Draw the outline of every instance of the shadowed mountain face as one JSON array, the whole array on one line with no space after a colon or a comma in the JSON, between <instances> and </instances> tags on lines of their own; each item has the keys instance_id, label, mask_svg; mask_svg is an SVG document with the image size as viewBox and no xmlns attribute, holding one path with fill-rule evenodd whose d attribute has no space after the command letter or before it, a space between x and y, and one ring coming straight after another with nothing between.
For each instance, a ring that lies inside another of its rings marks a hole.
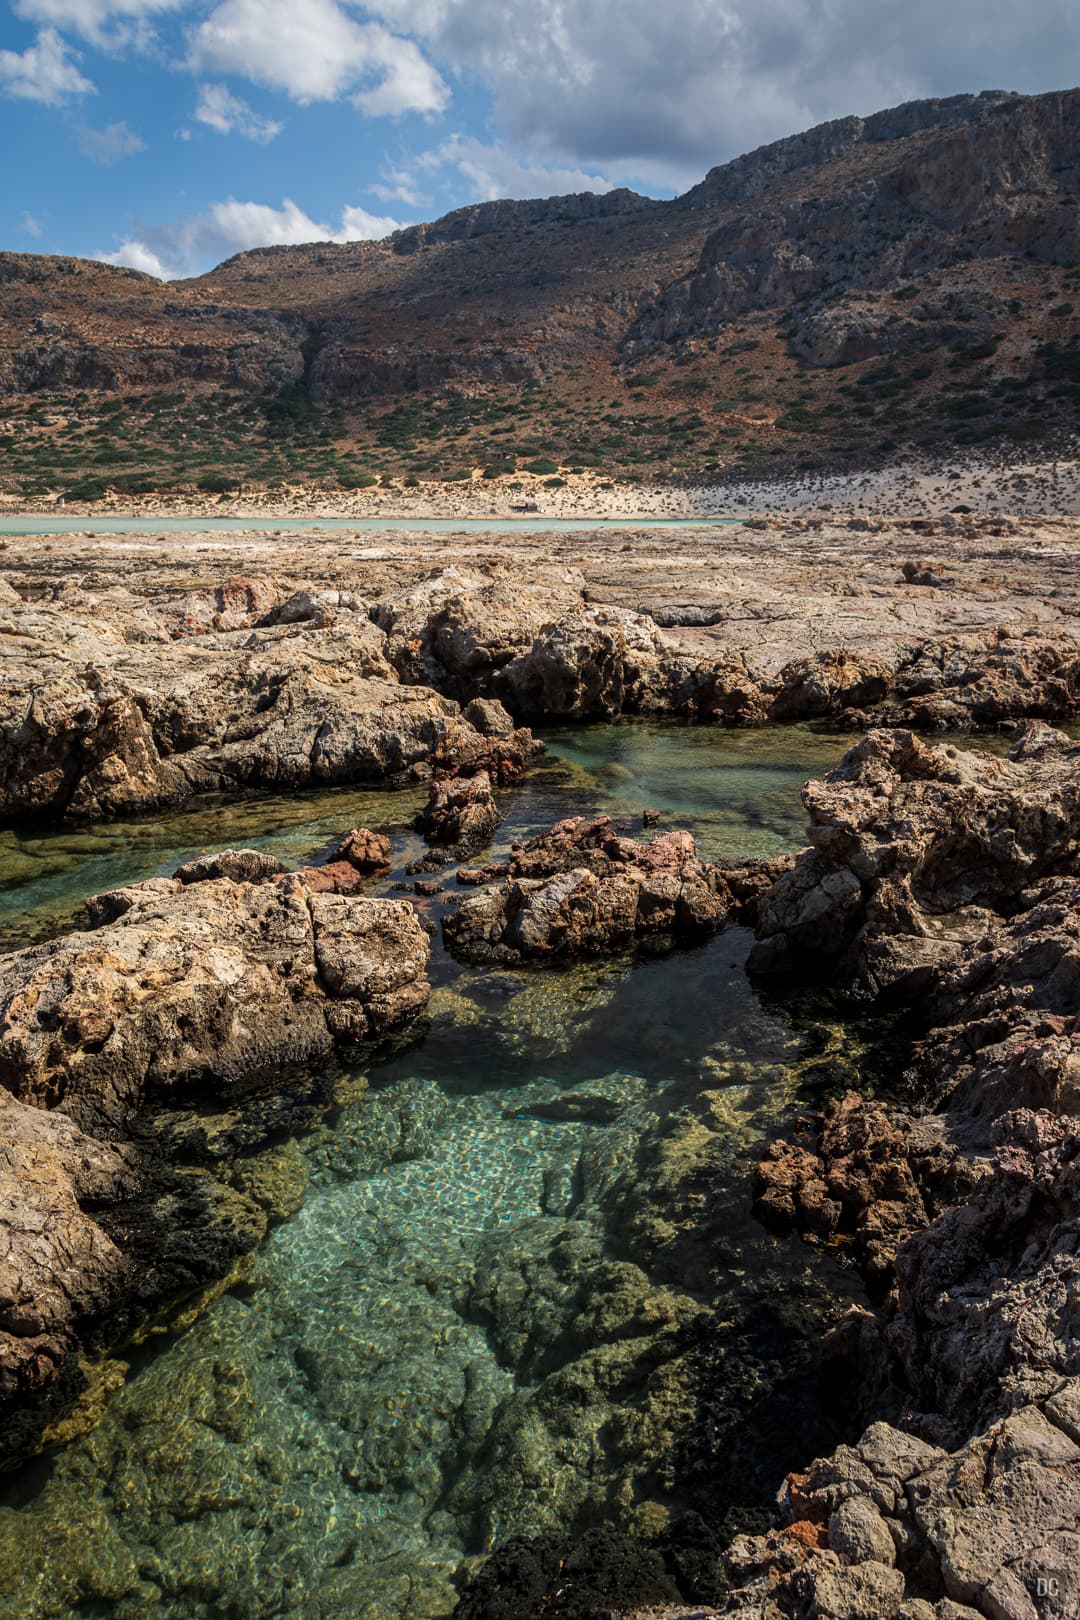
<instances>
[{"instance_id":1,"label":"shadowed mountain face","mask_svg":"<svg viewBox=\"0 0 1080 1620\"><path fill-rule=\"evenodd\" d=\"M586 394L597 408L626 402L627 389L650 388L647 414L670 416L690 395L708 433L768 428L790 436L817 430L831 446L845 437L840 421L810 423L809 401L783 397L810 374L835 416L841 368L873 361L910 365L901 380L919 417L919 394L942 392L935 368L945 348L960 357L953 392L971 394L970 384L1034 387L1041 416L1067 417L1077 401L1077 326L1069 300L1080 252L1080 90L1027 98L998 92L913 103L864 119L842 119L760 149L713 170L684 197L660 203L628 192L477 204L376 243L269 248L237 255L202 277L165 285L136 272L73 259L0 254L0 396L50 395L55 403L88 393L282 396L368 415L407 403L543 389L573 413ZM745 380L751 372L766 384L759 409ZM952 412L952 426L988 412L973 406ZM964 369L993 356L996 364L980 376Z\"/></svg>"}]
</instances>

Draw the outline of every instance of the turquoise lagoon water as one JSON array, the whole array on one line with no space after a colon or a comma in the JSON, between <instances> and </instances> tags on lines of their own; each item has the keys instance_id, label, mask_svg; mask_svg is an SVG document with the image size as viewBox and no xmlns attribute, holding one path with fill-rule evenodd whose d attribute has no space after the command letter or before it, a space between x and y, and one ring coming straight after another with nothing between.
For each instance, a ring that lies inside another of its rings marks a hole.
<instances>
[{"instance_id":1,"label":"turquoise lagoon water","mask_svg":"<svg viewBox=\"0 0 1080 1620\"><path fill-rule=\"evenodd\" d=\"M762 1520L781 1473L834 1438L816 1402L813 1346L824 1310L854 1282L826 1257L764 1232L749 1215L749 1173L763 1140L787 1115L870 1059L850 1034L761 1003L742 970L748 938L732 929L694 950L600 961L556 972L460 968L433 946L431 1016L421 1034L371 1066L336 1071L337 1103L312 1130L234 1168L233 1187L270 1184L293 1214L273 1228L250 1269L183 1333L125 1349L97 1375L120 1386L97 1429L9 1480L0 1496L0 1618L109 1617L113 1620L426 1619L452 1614L462 1580L513 1535L576 1534L598 1523L650 1537L690 1509L725 1529ZM734 733L623 721L610 727L549 732L550 757L506 798L501 847L561 814L661 810L664 824L691 825L708 855L770 853L801 842L800 782L837 759L844 743L806 731ZM358 820L392 829L398 869L421 849L408 827L414 798L342 790L314 798L246 800L138 824L13 838L3 858L3 925L10 940L56 929L90 890L163 870L202 848L243 842L306 858Z\"/></svg>"}]
</instances>

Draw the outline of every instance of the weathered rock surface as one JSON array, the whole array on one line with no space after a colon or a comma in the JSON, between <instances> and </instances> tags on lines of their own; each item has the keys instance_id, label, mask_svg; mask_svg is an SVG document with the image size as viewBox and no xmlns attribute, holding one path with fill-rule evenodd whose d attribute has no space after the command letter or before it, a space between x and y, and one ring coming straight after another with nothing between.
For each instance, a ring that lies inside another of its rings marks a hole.
<instances>
[{"instance_id":1,"label":"weathered rock surface","mask_svg":"<svg viewBox=\"0 0 1080 1620\"><path fill-rule=\"evenodd\" d=\"M1030 726L1009 759L921 744L908 732L873 732L852 749L835 771L804 789L812 846L762 902L753 966L759 970L780 970L797 961L831 964L874 992L927 976L988 926L998 909L1015 905L1024 891L1043 876L1074 871L1080 852L1080 771L1073 745L1062 735Z\"/></svg>"},{"instance_id":2,"label":"weathered rock surface","mask_svg":"<svg viewBox=\"0 0 1080 1620\"><path fill-rule=\"evenodd\" d=\"M768 1153L756 1177L759 1212L818 1241L848 1244L882 1308L877 1316L853 1310L830 1335L849 1403L899 1421L908 1434L875 1423L860 1442L788 1480L782 1498L788 1529L734 1545L729 1562L739 1589L723 1612L743 1616L884 1614L915 1620L972 1613L988 1620L1065 1620L1080 1605L1080 1243L1080 1170L1076 1030L1080 1007L1080 882L1074 877L1080 757L1068 738L1033 723L1006 760L923 747L904 734L870 736L825 782L807 789L815 845L761 902L765 942L788 939L797 963L814 937L820 951L836 929L842 969L865 989L905 999L927 1032L916 1048L913 1075L931 1111L922 1114L849 1094Z\"/></svg>"},{"instance_id":3,"label":"weathered rock surface","mask_svg":"<svg viewBox=\"0 0 1080 1620\"><path fill-rule=\"evenodd\" d=\"M811 1620L1037 1620L1066 1620L1076 1613L1080 1564L1080 1446L1077 1442L1080 1382L1059 1380L1042 1404L1026 1404L950 1453L879 1422L870 1426L857 1444L814 1462L805 1474L789 1476L779 1496L786 1527L764 1536L738 1538L728 1551L728 1566L737 1590L719 1612L747 1620L788 1620L795 1614Z\"/></svg>"},{"instance_id":4,"label":"weathered rock surface","mask_svg":"<svg viewBox=\"0 0 1080 1620\"><path fill-rule=\"evenodd\" d=\"M623 949L645 935L692 937L720 926L737 904L721 871L699 860L692 837L686 832L660 833L644 844L618 835L609 817L590 822L582 818L567 819L513 853L505 880L474 895L443 920L444 939L454 954L470 960L509 962L529 959L550 960Z\"/></svg>"},{"instance_id":5,"label":"weathered rock surface","mask_svg":"<svg viewBox=\"0 0 1080 1620\"><path fill-rule=\"evenodd\" d=\"M149 1094L221 1089L276 1065L325 1058L337 1041L376 1038L418 1012L427 1000L428 940L406 902L311 892L299 874L246 883L220 876L193 881L159 878L99 897L90 908L97 927L0 960L0 1082L19 1099L43 1108L60 1108L83 1125L120 1126Z\"/></svg>"},{"instance_id":6,"label":"weathered rock surface","mask_svg":"<svg viewBox=\"0 0 1080 1620\"><path fill-rule=\"evenodd\" d=\"M472 775L440 778L432 782L428 803L419 820L419 828L430 843L453 847L459 857L467 856L487 844L499 823L501 816L492 791L491 781L486 771L480 771Z\"/></svg>"},{"instance_id":7,"label":"weathered rock surface","mask_svg":"<svg viewBox=\"0 0 1080 1620\"><path fill-rule=\"evenodd\" d=\"M76 604L7 604L0 632L0 667L6 668L0 707L0 815L48 815L90 819L174 806L198 793L250 787L290 788L346 782L385 781L428 770L437 750L446 758L450 730L462 748L499 747L460 718L455 702L419 685L402 686L383 652L384 635L346 593L338 592L333 623L310 613L283 582L237 577L187 598L140 626L121 603L91 595Z\"/></svg>"},{"instance_id":8,"label":"weathered rock surface","mask_svg":"<svg viewBox=\"0 0 1080 1620\"><path fill-rule=\"evenodd\" d=\"M87 1136L65 1115L22 1104L0 1088L0 1428L7 1414L47 1393L58 1378L71 1347L73 1322L98 1313L126 1282L129 1261L89 1211L121 1200L133 1192L139 1176L133 1150Z\"/></svg>"},{"instance_id":9,"label":"weathered rock surface","mask_svg":"<svg viewBox=\"0 0 1080 1620\"><path fill-rule=\"evenodd\" d=\"M337 1044L376 1040L407 1024L427 1004L429 941L410 903L349 893L365 876L389 863L388 840L360 828L341 841L325 866L287 873L276 859L252 850L225 851L189 862L172 878L156 878L91 900L91 928L0 959L0 1456L35 1449L47 1422L87 1385L79 1355L139 1327L152 1312L220 1277L260 1240L278 1203L274 1176L228 1172L234 1154L258 1148L267 1134L286 1129L295 1101L258 1107L252 1099L284 1066L329 1056ZM223 1114L216 1127L207 1109L199 1129L169 1126L171 1112L215 1100Z\"/></svg>"}]
</instances>

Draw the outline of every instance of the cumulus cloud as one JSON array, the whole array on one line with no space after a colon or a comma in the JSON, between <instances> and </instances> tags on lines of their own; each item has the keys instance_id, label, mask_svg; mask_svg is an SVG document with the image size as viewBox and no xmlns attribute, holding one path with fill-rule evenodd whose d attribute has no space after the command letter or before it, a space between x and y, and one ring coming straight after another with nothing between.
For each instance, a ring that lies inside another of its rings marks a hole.
<instances>
[{"instance_id":1,"label":"cumulus cloud","mask_svg":"<svg viewBox=\"0 0 1080 1620\"><path fill-rule=\"evenodd\" d=\"M202 84L200 88L198 103L194 115L196 119L223 134L236 133L247 139L262 143L272 141L281 131L284 125L256 113L246 101L232 94L224 84Z\"/></svg>"},{"instance_id":2,"label":"cumulus cloud","mask_svg":"<svg viewBox=\"0 0 1080 1620\"><path fill-rule=\"evenodd\" d=\"M337 228L313 219L291 199L284 198L280 207L232 198L212 205L207 211L166 225L143 227L112 252L99 252L96 256L101 262L143 270L166 281L195 274L239 252L262 246L304 244L317 241L345 242L381 239L399 228L400 222L388 216L376 216L357 206L345 205Z\"/></svg>"},{"instance_id":3,"label":"cumulus cloud","mask_svg":"<svg viewBox=\"0 0 1080 1620\"><path fill-rule=\"evenodd\" d=\"M439 63L475 74L494 95L496 116L514 149L541 154L549 161L600 166L608 174L681 187L709 166L769 140L846 113L867 113L909 98L996 87L1036 90L1060 83L1080 55L1080 10L1073 0L1030 0L1025 8L1006 0L879 0L681 0L621 0L616 13L609 0L370 0L369 10L393 28L415 36Z\"/></svg>"},{"instance_id":4,"label":"cumulus cloud","mask_svg":"<svg viewBox=\"0 0 1080 1620\"><path fill-rule=\"evenodd\" d=\"M603 194L613 189L613 183L600 173L523 161L498 144L487 144L474 137L456 133L436 148L421 155L416 161L416 170L430 174L449 169L456 172L465 182L469 196L474 200L515 199L590 191ZM404 201L410 201L406 195L399 193Z\"/></svg>"},{"instance_id":5,"label":"cumulus cloud","mask_svg":"<svg viewBox=\"0 0 1080 1620\"><path fill-rule=\"evenodd\" d=\"M9 50L0 50L0 94L36 101L57 107L72 98L94 92L95 86L81 74L73 61L66 43L53 27L45 27L38 32L35 42L21 53Z\"/></svg>"},{"instance_id":6,"label":"cumulus cloud","mask_svg":"<svg viewBox=\"0 0 1080 1620\"><path fill-rule=\"evenodd\" d=\"M125 157L137 154L146 150L145 142L127 126L126 120L108 125L102 130L83 128L79 134L80 149L84 155L103 165L109 166Z\"/></svg>"},{"instance_id":7,"label":"cumulus cloud","mask_svg":"<svg viewBox=\"0 0 1080 1620\"><path fill-rule=\"evenodd\" d=\"M76 33L94 44L115 47L147 39L152 17L181 8L188 0L13 0L13 8L20 17Z\"/></svg>"},{"instance_id":8,"label":"cumulus cloud","mask_svg":"<svg viewBox=\"0 0 1080 1620\"><path fill-rule=\"evenodd\" d=\"M190 39L189 64L194 70L235 74L284 92L298 103L348 98L369 115L432 114L442 111L449 102L449 89L414 41L399 36L379 22L359 21L334 0L224 0L195 29Z\"/></svg>"}]
</instances>

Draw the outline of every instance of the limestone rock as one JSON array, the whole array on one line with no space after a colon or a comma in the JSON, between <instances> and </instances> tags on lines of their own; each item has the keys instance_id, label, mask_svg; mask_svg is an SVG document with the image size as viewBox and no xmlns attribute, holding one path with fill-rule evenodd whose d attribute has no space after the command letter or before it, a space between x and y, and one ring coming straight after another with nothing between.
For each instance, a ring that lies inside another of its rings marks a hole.
<instances>
[{"instance_id":1,"label":"limestone rock","mask_svg":"<svg viewBox=\"0 0 1080 1620\"><path fill-rule=\"evenodd\" d=\"M273 1066L325 1057L338 1039L368 1039L382 1034L416 1013L426 1000L428 940L407 902L311 894L298 877L260 882L155 880L113 893L97 912L104 920L92 930L13 954L0 961L0 1080L14 1095L39 1107L59 1107L80 1123L121 1123L150 1092L174 1094L199 1087L220 1091Z\"/></svg>"},{"instance_id":2,"label":"limestone rock","mask_svg":"<svg viewBox=\"0 0 1080 1620\"><path fill-rule=\"evenodd\" d=\"M472 896L442 922L448 948L467 959L510 962L532 958L546 960L625 949L639 936L659 934L691 936L719 927L732 907L731 894L722 878L698 859L692 837L684 832L658 834L645 845L615 835L607 817L591 823L579 818L558 824L513 855L505 882Z\"/></svg>"}]
</instances>

